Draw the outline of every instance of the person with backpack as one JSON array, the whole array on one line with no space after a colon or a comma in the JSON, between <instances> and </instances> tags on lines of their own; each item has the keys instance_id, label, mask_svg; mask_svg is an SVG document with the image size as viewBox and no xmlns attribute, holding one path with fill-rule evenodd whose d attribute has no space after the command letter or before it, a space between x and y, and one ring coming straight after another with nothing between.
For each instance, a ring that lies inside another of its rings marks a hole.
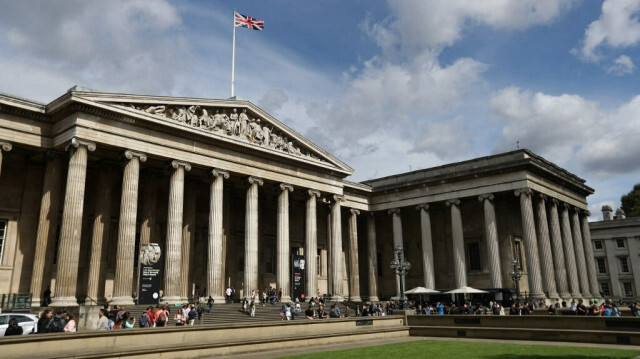
<instances>
[{"instance_id":1,"label":"person with backpack","mask_svg":"<svg viewBox=\"0 0 640 359\"><path fill-rule=\"evenodd\" d=\"M208 312L211 313L213 312L213 308L214 300L212 297L213 296L209 296L207 303L208 305Z\"/></svg>"},{"instance_id":2,"label":"person with backpack","mask_svg":"<svg viewBox=\"0 0 640 359\"><path fill-rule=\"evenodd\" d=\"M139 327L143 328L150 327L151 320L150 320L148 312L143 312L140 317L139 320Z\"/></svg>"},{"instance_id":3,"label":"person with backpack","mask_svg":"<svg viewBox=\"0 0 640 359\"><path fill-rule=\"evenodd\" d=\"M166 312L163 308L161 308L157 311L156 322L156 326L159 327L163 327L167 325L168 319Z\"/></svg>"},{"instance_id":4,"label":"person with backpack","mask_svg":"<svg viewBox=\"0 0 640 359\"><path fill-rule=\"evenodd\" d=\"M63 332L66 324L65 316L64 312L60 311L53 317L52 322L48 323L50 324L49 330L48 332L52 333L59 332Z\"/></svg>"}]
</instances>

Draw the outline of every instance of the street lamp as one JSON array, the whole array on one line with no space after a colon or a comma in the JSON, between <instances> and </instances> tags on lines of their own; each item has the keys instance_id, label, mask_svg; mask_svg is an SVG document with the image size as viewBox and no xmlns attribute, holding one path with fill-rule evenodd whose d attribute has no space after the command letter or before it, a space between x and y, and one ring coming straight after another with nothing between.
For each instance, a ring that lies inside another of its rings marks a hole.
<instances>
[{"instance_id":1,"label":"street lamp","mask_svg":"<svg viewBox=\"0 0 640 359\"><path fill-rule=\"evenodd\" d=\"M516 291L517 299L520 299L519 282L521 278L523 273L520 269L518 260L514 259L512 262L513 270L509 272L509 274L514 282Z\"/></svg>"},{"instance_id":2,"label":"street lamp","mask_svg":"<svg viewBox=\"0 0 640 359\"><path fill-rule=\"evenodd\" d=\"M399 245L394 248L395 258L390 263L391 269L397 274L399 278L400 288L400 298L399 298L401 309L404 309L407 298L406 298L404 293L405 289L405 276L411 268L411 265L409 261L405 260L404 255L403 247Z\"/></svg>"}]
</instances>

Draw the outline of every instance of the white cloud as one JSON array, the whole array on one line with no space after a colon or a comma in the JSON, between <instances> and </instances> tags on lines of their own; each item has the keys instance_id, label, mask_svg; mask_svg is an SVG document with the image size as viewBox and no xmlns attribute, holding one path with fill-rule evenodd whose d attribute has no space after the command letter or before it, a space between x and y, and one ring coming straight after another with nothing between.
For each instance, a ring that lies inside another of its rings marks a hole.
<instances>
[{"instance_id":1,"label":"white cloud","mask_svg":"<svg viewBox=\"0 0 640 359\"><path fill-rule=\"evenodd\" d=\"M521 146L527 148L560 165L576 166L570 162L577 158L577 165L581 171L600 176L629 173L640 170L640 141L636 140L640 137L640 95L615 109L607 111L594 102L577 95L566 94L555 96L542 93L533 93L512 87L497 92L491 99L491 107L493 119L504 124L503 132L494 151L499 152L513 149L516 141L520 141Z\"/></svg>"},{"instance_id":2,"label":"white cloud","mask_svg":"<svg viewBox=\"0 0 640 359\"><path fill-rule=\"evenodd\" d=\"M597 50L605 45L612 48L623 48L635 46L640 42L640 0L606 0L602 6L602 13L598 20L594 21L587 27L582 44L582 48L576 52L584 59L588 61L596 62L600 61L601 57Z\"/></svg>"},{"instance_id":3,"label":"white cloud","mask_svg":"<svg viewBox=\"0 0 640 359\"><path fill-rule=\"evenodd\" d=\"M632 74L635 70L635 65L631 58L625 55L622 55L615 59L612 65L607 69L607 73L609 73L620 76Z\"/></svg>"},{"instance_id":4,"label":"white cloud","mask_svg":"<svg viewBox=\"0 0 640 359\"><path fill-rule=\"evenodd\" d=\"M472 24L482 24L496 28L515 29L522 30L532 26L549 24L571 8L576 1L570 0L487 0L483 1L469 0L430 1L415 0L410 1L390 0L389 5L396 18L382 23L367 26L369 32L384 50L404 49L408 53L412 53L422 51L426 48L438 48L451 45L462 38L465 28Z\"/></svg>"}]
</instances>

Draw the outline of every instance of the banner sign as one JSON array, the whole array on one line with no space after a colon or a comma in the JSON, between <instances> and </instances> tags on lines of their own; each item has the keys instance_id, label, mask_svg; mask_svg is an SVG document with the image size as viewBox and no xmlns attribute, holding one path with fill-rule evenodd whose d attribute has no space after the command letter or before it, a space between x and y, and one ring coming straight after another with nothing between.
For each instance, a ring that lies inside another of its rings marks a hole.
<instances>
[{"instance_id":1,"label":"banner sign","mask_svg":"<svg viewBox=\"0 0 640 359\"><path fill-rule=\"evenodd\" d=\"M139 279L138 304L157 304L160 296L161 264L161 247L156 243L140 244L140 251L139 264L140 262Z\"/></svg>"},{"instance_id":2,"label":"banner sign","mask_svg":"<svg viewBox=\"0 0 640 359\"><path fill-rule=\"evenodd\" d=\"M292 257L292 299L294 300L297 298L303 301L306 299L305 288L305 278L306 262L305 257L297 254L293 254Z\"/></svg>"}]
</instances>

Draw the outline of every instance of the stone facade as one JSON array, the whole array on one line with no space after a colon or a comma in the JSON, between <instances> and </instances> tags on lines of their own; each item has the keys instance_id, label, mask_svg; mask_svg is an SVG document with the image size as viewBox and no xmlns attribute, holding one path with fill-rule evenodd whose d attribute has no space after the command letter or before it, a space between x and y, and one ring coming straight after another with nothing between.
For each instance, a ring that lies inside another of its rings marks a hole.
<instances>
[{"instance_id":1,"label":"stone facade","mask_svg":"<svg viewBox=\"0 0 640 359\"><path fill-rule=\"evenodd\" d=\"M99 93L75 88L46 105L0 94L0 231L3 246L0 267L0 293L33 293L35 306L47 286L51 286L54 306L73 306L82 301L102 302L105 296L125 305L135 300L137 288L137 249L140 243L158 243L164 254L163 292L167 302L183 301L195 291L222 300L226 286L234 286L241 296L269 286L280 287L286 300L291 294L290 255L306 256L306 296L329 294L336 300L374 300L398 295L397 278L389 267L395 245L401 245L413 267L407 278L407 288L418 286L448 289L466 285L482 288L514 288L509 273L516 258L524 273L519 287L533 297L590 297L599 292L587 246L591 240L584 226L588 195L594 192L585 181L525 149L358 183L345 180L354 170L248 101L180 98Z\"/></svg>"},{"instance_id":2,"label":"stone facade","mask_svg":"<svg viewBox=\"0 0 640 359\"><path fill-rule=\"evenodd\" d=\"M609 206L602 206L604 220L586 224L590 229L590 239L592 246L592 257L594 261L593 269L596 273L599 294L604 297L617 299L622 299L626 301L637 298L640 285L640 261L640 217L625 218L624 213L620 209L616 213L616 217L612 216L613 212Z\"/></svg>"}]
</instances>

